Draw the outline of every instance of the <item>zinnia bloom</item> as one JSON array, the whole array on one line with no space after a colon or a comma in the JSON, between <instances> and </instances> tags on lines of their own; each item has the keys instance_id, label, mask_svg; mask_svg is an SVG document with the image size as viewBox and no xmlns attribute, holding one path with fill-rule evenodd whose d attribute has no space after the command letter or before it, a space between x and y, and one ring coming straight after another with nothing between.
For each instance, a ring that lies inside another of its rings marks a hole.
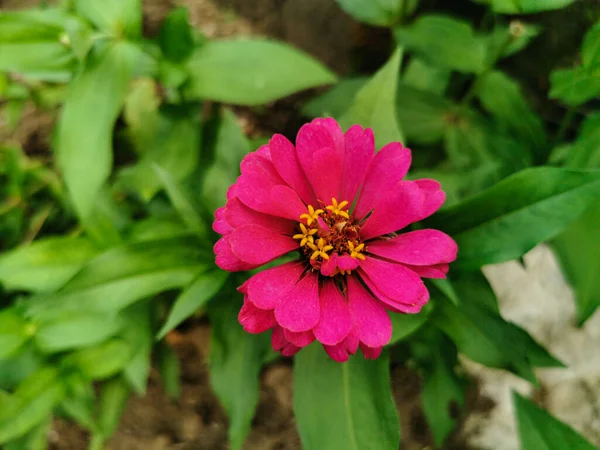
<instances>
[{"instance_id":1,"label":"zinnia bloom","mask_svg":"<svg viewBox=\"0 0 600 450\"><path fill-rule=\"evenodd\" d=\"M366 358L377 358L392 336L392 325L387 310L396 313L418 313L430 296L421 278L444 278L448 270L448 264L456 259L457 245L448 235L434 229L405 230L408 226L433 214L444 203L445 195L437 181L429 179L403 181L411 163L411 151L398 143L390 143L376 153L373 131L353 125L345 134L334 119L317 119L299 129L295 146L282 135L274 135L268 144L247 155L241 163L241 175L228 191L226 206L216 210L213 229L223 236L214 246L217 266L228 271L242 271L256 268L290 252L297 252L299 259L263 271L251 277L238 290L244 294L244 303L238 319L246 331L258 334L272 329L272 347L288 357L317 339L334 360L343 362L360 347Z\"/></svg>"}]
</instances>

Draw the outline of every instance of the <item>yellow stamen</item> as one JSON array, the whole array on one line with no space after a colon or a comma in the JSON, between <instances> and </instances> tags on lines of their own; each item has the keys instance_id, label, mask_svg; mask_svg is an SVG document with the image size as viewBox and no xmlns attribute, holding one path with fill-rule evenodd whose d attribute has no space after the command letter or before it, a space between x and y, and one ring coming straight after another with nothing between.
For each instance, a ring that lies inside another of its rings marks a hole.
<instances>
[{"instance_id":1,"label":"yellow stamen","mask_svg":"<svg viewBox=\"0 0 600 450\"><path fill-rule=\"evenodd\" d=\"M336 198L332 198L332 204L326 207L326 209L337 215L341 216L349 220L349 216L348 212L343 210L345 208L348 206L349 202L344 200L338 204L337 200Z\"/></svg>"},{"instance_id":2,"label":"yellow stamen","mask_svg":"<svg viewBox=\"0 0 600 450\"><path fill-rule=\"evenodd\" d=\"M331 251L334 247L331 245L325 245L325 241L323 238L319 238L316 245L313 244L308 246L313 250L311 257L312 261L313 260L320 256L321 257L326 260L329 260L329 255L325 252Z\"/></svg>"},{"instance_id":3,"label":"yellow stamen","mask_svg":"<svg viewBox=\"0 0 600 450\"><path fill-rule=\"evenodd\" d=\"M319 231L316 229L307 229L304 224L300 223L301 233L293 235L293 239L301 240L300 245L302 247L306 245L314 244L314 239L313 235Z\"/></svg>"},{"instance_id":4,"label":"yellow stamen","mask_svg":"<svg viewBox=\"0 0 600 450\"><path fill-rule=\"evenodd\" d=\"M308 213L302 214L300 217L301 220L306 218L307 225L311 225L313 221L317 220L319 216L319 214L323 214L324 210L320 209L315 210L313 206L311 205L307 205Z\"/></svg>"},{"instance_id":5,"label":"yellow stamen","mask_svg":"<svg viewBox=\"0 0 600 450\"><path fill-rule=\"evenodd\" d=\"M348 247L351 253L350 254L351 257L357 259L361 260L365 260L366 258L364 254L360 253L364 248L366 244L362 243L355 247L354 243L350 241L348 241Z\"/></svg>"}]
</instances>

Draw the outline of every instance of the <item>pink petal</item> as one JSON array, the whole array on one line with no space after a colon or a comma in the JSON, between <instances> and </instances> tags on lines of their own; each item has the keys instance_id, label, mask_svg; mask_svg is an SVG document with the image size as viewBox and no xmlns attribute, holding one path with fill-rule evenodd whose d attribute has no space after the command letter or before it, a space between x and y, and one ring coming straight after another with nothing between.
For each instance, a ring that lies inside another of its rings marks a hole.
<instances>
[{"instance_id":1,"label":"pink petal","mask_svg":"<svg viewBox=\"0 0 600 450\"><path fill-rule=\"evenodd\" d=\"M272 187L270 197L271 195L271 202L277 209L282 217L289 218L296 221L300 221L300 215L306 213L307 207L298 196L294 190L288 186L279 185Z\"/></svg>"},{"instance_id":2,"label":"pink petal","mask_svg":"<svg viewBox=\"0 0 600 450\"><path fill-rule=\"evenodd\" d=\"M362 238L366 240L372 238L397 231L416 221L420 220L424 199L423 191L414 182L408 181L399 181L392 191L385 193L375 207L372 213L366 220L360 232Z\"/></svg>"},{"instance_id":3,"label":"pink petal","mask_svg":"<svg viewBox=\"0 0 600 450\"><path fill-rule=\"evenodd\" d=\"M284 331L280 326L275 326L272 333L271 340L272 346L275 351L279 351L282 355L287 357L292 356L300 350L300 348L294 345L285 339Z\"/></svg>"},{"instance_id":4,"label":"pink petal","mask_svg":"<svg viewBox=\"0 0 600 450\"><path fill-rule=\"evenodd\" d=\"M343 157L345 144L345 140L343 132L336 121L331 118L316 118L311 123L303 125L298 133L296 140L296 148L300 164L306 173L307 168L311 168L312 155L317 151L325 147L329 147L335 150L339 154L340 158Z\"/></svg>"},{"instance_id":5,"label":"pink petal","mask_svg":"<svg viewBox=\"0 0 600 450\"><path fill-rule=\"evenodd\" d=\"M277 323L275 319L273 311L269 311L257 308L252 302L246 299L238 315L238 319L245 331L255 334L261 333L274 327Z\"/></svg>"},{"instance_id":6,"label":"pink petal","mask_svg":"<svg viewBox=\"0 0 600 450\"><path fill-rule=\"evenodd\" d=\"M275 306L275 316L280 326L294 332L299 332L311 330L317 325L320 315L320 311L318 291L318 276L308 271L305 276L293 287L285 292L285 298Z\"/></svg>"},{"instance_id":7,"label":"pink petal","mask_svg":"<svg viewBox=\"0 0 600 450\"><path fill-rule=\"evenodd\" d=\"M296 225L295 221L261 213L250 208L244 204L237 198L233 198L227 202L225 209L225 219L234 229L242 226L251 224L258 225L270 229L274 232L284 234L292 234Z\"/></svg>"},{"instance_id":8,"label":"pink petal","mask_svg":"<svg viewBox=\"0 0 600 450\"><path fill-rule=\"evenodd\" d=\"M220 207L215 212L215 219L212 226L213 230L219 234L223 235L229 233L233 231L233 227L228 223L225 217L225 207Z\"/></svg>"},{"instance_id":9,"label":"pink petal","mask_svg":"<svg viewBox=\"0 0 600 450\"><path fill-rule=\"evenodd\" d=\"M414 272L402 265L388 262L367 256L365 260L361 261L359 271L364 281L375 295L375 290L394 302L403 305L416 305L422 302L424 296L427 291L420 277Z\"/></svg>"},{"instance_id":10,"label":"pink petal","mask_svg":"<svg viewBox=\"0 0 600 450\"><path fill-rule=\"evenodd\" d=\"M251 277L247 282L247 294L250 301L259 308L264 309L271 310L275 308L283 298L283 294L297 283L304 270L304 265L298 262L289 262L279 266L265 270Z\"/></svg>"},{"instance_id":11,"label":"pink petal","mask_svg":"<svg viewBox=\"0 0 600 450\"><path fill-rule=\"evenodd\" d=\"M352 204L364 180L375 150L375 142L373 133L370 128L364 129L359 125L352 125L345 134L345 150L342 175L340 199L349 201Z\"/></svg>"},{"instance_id":12,"label":"pink petal","mask_svg":"<svg viewBox=\"0 0 600 450\"><path fill-rule=\"evenodd\" d=\"M213 247L216 257L216 265L220 268L227 271L233 272L249 270L257 267L257 265L253 265L243 261L233 253L229 241L229 235L227 235L218 240Z\"/></svg>"},{"instance_id":13,"label":"pink petal","mask_svg":"<svg viewBox=\"0 0 600 450\"><path fill-rule=\"evenodd\" d=\"M358 268L359 266L359 262L357 259L353 258L346 254L337 258L337 265L341 271L342 270L346 271L349 270L354 270Z\"/></svg>"},{"instance_id":14,"label":"pink petal","mask_svg":"<svg viewBox=\"0 0 600 450\"><path fill-rule=\"evenodd\" d=\"M372 360L373 360L377 359L380 355L383 347L372 348L367 346L362 343L361 342L360 347L364 355L365 359Z\"/></svg>"},{"instance_id":15,"label":"pink petal","mask_svg":"<svg viewBox=\"0 0 600 450\"><path fill-rule=\"evenodd\" d=\"M312 330L297 333L286 329L284 329L284 338L295 346L301 348L305 347L310 344L316 339L312 331Z\"/></svg>"},{"instance_id":16,"label":"pink petal","mask_svg":"<svg viewBox=\"0 0 600 450\"><path fill-rule=\"evenodd\" d=\"M385 345L390 341L392 334L392 324L390 318L385 310L362 285L356 277L351 276L347 277L348 289L348 302L353 321L357 330L360 341L370 347L380 347Z\"/></svg>"},{"instance_id":17,"label":"pink petal","mask_svg":"<svg viewBox=\"0 0 600 450\"><path fill-rule=\"evenodd\" d=\"M333 276L337 269L338 254L333 252L330 256L329 260L324 260L322 263L320 268L321 274L328 277Z\"/></svg>"},{"instance_id":18,"label":"pink petal","mask_svg":"<svg viewBox=\"0 0 600 450\"><path fill-rule=\"evenodd\" d=\"M415 266L407 265L408 268L413 271L418 275L423 278L430 278L445 279L449 269L449 264L436 264L438 265L424 266Z\"/></svg>"},{"instance_id":19,"label":"pink petal","mask_svg":"<svg viewBox=\"0 0 600 450\"><path fill-rule=\"evenodd\" d=\"M346 338L352 329L352 319L348 305L333 280L324 280L320 293L320 319L313 331L317 340L326 345L336 345Z\"/></svg>"},{"instance_id":20,"label":"pink petal","mask_svg":"<svg viewBox=\"0 0 600 450\"><path fill-rule=\"evenodd\" d=\"M339 196L342 172L342 156L334 149L330 147L325 147L313 152L312 159L309 170L305 170L308 178L318 199L326 205L330 205L332 196L339 200Z\"/></svg>"},{"instance_id":21,"label":"pink petal","mask_svg":"<svg viewBox=\"0 0 600 450\"><path fill-rule=\"evenodd\" d=\"M346 362L348 359L350 354L355 354L358 349L359 341L357 333L353 331L340 343L333 346L323 345L324 349L331 358L338 362Z\"/></svg>"},{"instance_id":22,"label":"pink petal","mask_svg":"<svg viewBox=\"0 0 600 450\"><path fill-rule=\"evenodd\" d=\"M271 153L273 163L277 171L283 180L289 184L297 193L300 198L307 204L316 204L316 197L301 167L296 150L292 143L286 138L279 134L275 134L269 142L269 146Z\"/></svg>"},{"instance_id":23,"label":"pink petal","mask_svg":"<svg viewBox=\"0 0 600 450\"><path fill-rule=\"evenodd\" d=\"M236 229L227 236L233 253L241 260L252 265L259 266L268 262L291 251L299 248L299 243L291 237L276 233L269 229L258 225L244 225Z\"/></svg>"},{"instance_id":24,"label":"pink petal","mask_svg":"<svg viewBox=\"0 0 600 450\"><path fill-rule=\"evenodd\" d=\"M383 307L388 310L398 313L411 314L415 314L420 312L422 308L427 302L429 298L429 294L426 288L424 288L423 295L412 304L407 304L401 303L389 297L381 291L363 274L362 278L365 283L376 299L381 302Z\"/></svg>"},{"instance_id":25,"label":"pink petal","mask_svg":"<svg viewBox=\"0 0 600 450\"><path fill-rule=\"evenodd\" d=\"M411 163L411 153L409 149L403 147L401 143L393 142L383 147L375 156L372 160L367 171L365 181L360 192L359 198L353 215L358 219L362 219L368 212L374 208L376 204L383 195L387 195L407 173Z\"/></svg>"},{"instance_id":26,"label":"pink petal","mask_svg":"<svg viewBox=\"0 0 600 450\"><path fill-rule=\"evenodd\" d=\"M379 240L370 242L368 248L368 252L394 261L411 265L425 266L451 262L455 260L458 248L454 240L446 234L440 231L432 229L423 229L404 233L392 239Z\"/></svg>"},{"instance_id":27,"label":"pink petal","mask_svg":"<svg viewBox=\"0 0 600 450\"><path fill-rule=\"evenodd\" d=\"M428 217L437 211L444 203L446 196L444 191L442 191L440 183L432 179L420 179L414 181L425 194L425 198L419 221Z\"/></svg>"}]
</instances>

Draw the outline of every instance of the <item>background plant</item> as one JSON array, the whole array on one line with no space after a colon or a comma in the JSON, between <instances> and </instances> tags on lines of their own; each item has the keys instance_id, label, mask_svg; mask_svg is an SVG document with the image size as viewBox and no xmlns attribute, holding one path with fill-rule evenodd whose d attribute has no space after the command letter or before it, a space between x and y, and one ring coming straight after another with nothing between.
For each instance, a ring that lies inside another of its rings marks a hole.
<instances>
[{"instance_id":1,"label":"background plant","mask_svg":"<svg viewBox=\"0 0 600 450\"><path fill-rule=\"evenodd\" d=\"M480 1L485 20L477 26L465 19L424 11L417 0L338 0L339 6L359 21L390 29L394 40L389 59L375 74L340 80L316 61L284 44L261 40L211 41L189 25L185 9L173 9L154 40L142 36L140 1L79 0L48 8L0 13L0 58L2 110L8 126L15 126L26 102L58 113L51 158L27 156L9 145L0 149L2 183L0 280L4 290L0 299L0 443L11 449L45 448L52 416L67 416L92 433L90 448L99 449L115 430L129 395L144 393L153 356L169 393L178 396L178 361L164 337L193 314L207 314L212 324L210 367L213 387L230 417L230 446L241 449L257 405L260 370L274 359L268 337L245 334L236 320L242 300L235 289L246 277L242 274L227 275L215 268L211 248L216 238L210 229L213 211L224 203L226 189L237 178L240 159L259 144L246 139L232 111L221 104L260 105L304 89L330 84L335 86L303 105L306 117L333 116L346 126L356 123L374 128L378 148L391 141L402 141L414 149L414 178L426 176L440 180L448 195L447 208L426 222L452 235L461 247L449 279L429 284L432 301L419 315L393 315L394 333L388 351L374 362L355 357L345 364L334 363L314 344L295 357L294 409L304 449L397 449L401 438L389 383L389 362L414 366L424 377L423 408L437 445L442 446L464 406L464 381L457 354L494 368L506 369L535 384L534 368L563 366L521 328L501 318L495 296L480 270L481 266L519 258L540 242L550 241L576 291L579 322L583 323L600 304L600 293L596 271L600 242L597 226L600 185L600 121L591 101L600 94L600 22L588 31L581 47L580 65L552 71L549 97L566 107L561 125L555 126L542 119L526 98L519 82L503 69L502 61L523 49L544 30L527 22L527 14L565 7L573 0ZM514 397L523 449L595 448L574 432L519 396Z\"/></svg>"}]
</instances>

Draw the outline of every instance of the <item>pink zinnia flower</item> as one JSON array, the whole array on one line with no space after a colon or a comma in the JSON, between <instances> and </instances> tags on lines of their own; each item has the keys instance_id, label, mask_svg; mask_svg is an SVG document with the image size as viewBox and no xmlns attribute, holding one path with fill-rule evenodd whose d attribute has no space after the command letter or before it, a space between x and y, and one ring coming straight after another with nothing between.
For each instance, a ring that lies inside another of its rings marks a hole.
<instances>
[{"instance_id":1,"label":"pink zinnia flower","mask_svg":"<svg viewBox=\"0 0 600 450\"><path fill-rule=\"evenodd\" d=\"M377 358L392 336L392 324L386 310L398 313L418 313L430 296L421 278L445 278L449 263L456 259L457 246L451 238L440 231L429 229L401 232L408 226L433 214L444 203L445 195L437 181L429 179L403 181L411 163L411 151L398 143L389 143L376 154L373 132L358 125L352 126L345 134L334 119L317 119L299 129L295 146L282 135L274 135L269 144L246 156L241 164L241 175L228 191L226 206L216 210L213 229L223 236L214 247L217 265L228 272L254 269L292 251L299 253L299 259L263 271L251 277L238 290L244 294L244 303L238 319L246 331L258 334L272 329L272 346L288 357L317 339L334 360L343 362L360 347L366 358Z\"/></svg>"}]
</instances>

